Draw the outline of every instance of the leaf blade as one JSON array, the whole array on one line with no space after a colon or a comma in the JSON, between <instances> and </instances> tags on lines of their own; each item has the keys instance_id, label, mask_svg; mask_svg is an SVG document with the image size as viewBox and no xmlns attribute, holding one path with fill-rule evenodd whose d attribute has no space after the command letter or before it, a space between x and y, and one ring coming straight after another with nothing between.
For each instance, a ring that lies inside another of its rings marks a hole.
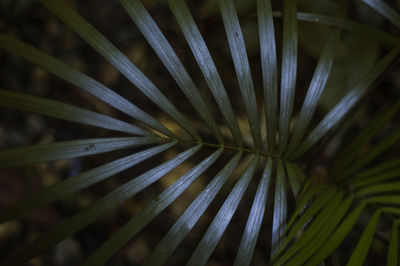
<instances>
[{"instance_id":1,"label":"leaf blade","mask_svg":"<svg viewBox=\"0 0 400 266\"><path fill-rule=\"evenodd\" d=\"M11 91L0 89L0 106L15 108L26 111L40 114L65 120L102 128L138 135L153 135L148 132L131 124L121 121L111 117L78 107L52 100L37 97Z\"/></svg>"},{"instance_id":2,"label":"leaf blade","mask_svg":"<svg viewBox=\"0 0 400 266\"><path fill-rule=\"evenodd\" d=\"M231 53L242 97L245 107L247 113L247 117L249 122L254 144L256 149L259 150L262 148L261 137L260 120L258 112L256 96L255 94L253 81L251 75L250 67L245 46L242 32L234 5L232 0L219 0L219 5Z\"/></svg>"},{"instance_id":3,"label":"leaf blade","mask_svg":"<svg viewBox=\"0 0 400 266\"><path fill-rule=\"evenodd\" d=\"M178 85L207 126L216 138L220 144L224 142L219 128L205 103L196 86L171 46L155 22L139 0L120 0L120 2L137 26L141 32L158 56Z\"/></svg>"}]
</instances>

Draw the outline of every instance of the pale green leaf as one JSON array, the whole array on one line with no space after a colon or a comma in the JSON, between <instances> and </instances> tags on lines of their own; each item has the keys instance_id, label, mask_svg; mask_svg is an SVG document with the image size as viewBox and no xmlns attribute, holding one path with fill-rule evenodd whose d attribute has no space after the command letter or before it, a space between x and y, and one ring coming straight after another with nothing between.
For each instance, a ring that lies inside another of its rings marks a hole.
<instances>
[{"instance_id":1,"label":"pale green leaf","mask_svg":"<svg viewBox=\"0 0 400 266\"><path fill-rule=\"evenodd\" d=\"M389 192L393 192L400 191L400 182L387 182L389 183L375 184L374 184L365 188L361 189L355 193L358 194L356 195L362 196L374 194L384 193Z\"/></svg>"}]
</instances>

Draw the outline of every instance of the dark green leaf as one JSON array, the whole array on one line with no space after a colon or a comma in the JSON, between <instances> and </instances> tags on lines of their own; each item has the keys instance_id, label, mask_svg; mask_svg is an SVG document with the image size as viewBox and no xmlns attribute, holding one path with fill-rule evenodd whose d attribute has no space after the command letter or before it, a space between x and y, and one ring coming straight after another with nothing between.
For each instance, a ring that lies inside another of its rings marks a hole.
<instances>
[{"instance_id":1,"label":"dark green leaf","mask_svg":"<svg viewBox=\"0 0 400 266\"><path fill-rule=\"evenodd\" d=\"M257 150L261 150L261 140L260 121L253 81L251 75L250 67L243 37L242 32L234 5L232 0L219 0L219 4L228 40L235 68L238 81L248 118L254 143Z\"/></svg>"},{"instance_id":2,"label":"dark green leaf","mask_svg":"<svg viewBox=\"0 0 400 266\"><path fill-rule=\"evenodd\" d=\"M142 135L151 135L150 133L133 125L89 110L55 101L28 95L0 89L0 106L15 108L48 116L92 126L133 134Z\"/></svg>"},{"instance_id":3,"label":"dark green leaf","mask_svg":"<svg viewBox=\"0 0 400 266\"><path fill-rule=\"evenodd\" d=\"M214 119L210 113L196 86L190 77L180 60L159 28L150 15L139 0L119 0L146 39L161 60L164 65L177 83L180 88L189 100L197 112L217 139L219 143L223 144L223 139L219 129Z\"/></svg>"}]
</instances>

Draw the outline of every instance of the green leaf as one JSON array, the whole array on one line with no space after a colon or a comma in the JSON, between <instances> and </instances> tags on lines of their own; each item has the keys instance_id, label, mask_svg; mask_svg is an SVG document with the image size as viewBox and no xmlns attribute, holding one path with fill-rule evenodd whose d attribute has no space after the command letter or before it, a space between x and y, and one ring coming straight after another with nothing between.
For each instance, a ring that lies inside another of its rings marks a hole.
<instances>
[{"instance_id":1,"label":"green leaf","mask_svg":"<svg viewBox=\"0 0 400 266\"><path fill-rule=\"evenodd\" d=\"M259 156L257 154L251 161L239 180L234 187L226 199L224 203L216 215L213 221L206 232L195 250L192 255L187 264L189 266L200 265L204 265L208 260L211 254L214 250L218 242L222 236L224 232L232 218L246 189L252 178L256 169L257 164L259 160Z\"/></svg>"},{"instance_id":2,"label":"green leaf","mask_svg":"<svg viewBox=\"0 0 400 266\"><path fill-rule=\"evenodd\" d=\"M385 204L389 204L400 205L400 195L396 194L391 194L393 195L389 195L377 196L371 197L367 199L368 201L368 202Z\"/></svg>"},{"instance_id":3,"label":"green leaf","mask_svg":"<svg viewBox=\"0 0 400 266\"><path fill-rule=\"evenodd\" d=\"M121 96L97 81L69 66L57 59L31 46L4 34L0 33L0 47L19 56L43 68L61 78L81 88L92 95L107 103L111 106L140 121L161 132L170 137L176 137L171 131L162 125L149 115Z\"/></svg>"},{"instance_id":4,"label":"green leaf","mask_svg":"<svg viewBox=\"0 0 400 266\"><path fill-rule=\"evenodd\" d=\"M399 222L398 221L394 221L392 226L392 230L390 235L390 239L388 251L387 260L387 266L396 265L397 265L398 257L398 226Z\"/></svg>"},{"instance_id":5,"label":"green leaf","mask_svg":"<svg viewBox=\"0 0 400 266\"><path fill-rule=\"evenodd\" d=\"M329 238L321 248L320 246L318 250L308 262L309 265L315 265L326 259L340 244L349 233L361 214L367 202L363 201L354 209L346 217L343 221L335 231Z\"/></svg>"},{"instance_id":6,"label":"green leaf","mask_svg":"<svg viewBox=\"0 0 400 266\"><path fill-rule=\"evenodd\" d=\"M303 247L302 251L295 255L286 265L302 265L309 259L315 257L313 256L323 245L323 244L333 231L345 215L350 207L352 202L354 198L350 195L344 200L340 204L336 209L332 210L332 212L327 214L329 218L323 222L318 233L317 231L313 240L309 241L305 247ZM324 261L321 261L316 264L322 263ZM302 241L300 238L298 241Z\"/></svg>"},{"instance_id":7,"label":"green leaf","mask_svg":"<svg viewBox=\"0 0 400 266\"><path fill-rule=\"evenodd\" d=\"M0 168L5 168L37 163L59 160L79 157L102 153L120 149L124 149L139 146L139 145L152 144L160 141L162 139L155 137L125 137L123 138L110 138L88 139L60 142L45 144L41 144L25 147L9 149L0 151Z\"/></svg>"},{"instance_id":8,"label":"green leaf","mask_svg":"<svg viewBox=\"0 0 400 266\"><path fill-rule=\"evenodd\" d=\"M334 60L337 46L339 42L341 34L341 29L331 29L329 35L328 39L325 44L320 57L311 81L298 118L295 125L288 149L286 153L288 156L298 146L304 136L306 130L317 107L318 102L323 92L329 77ZM340 17L344 17L346 13L348 4L348 0L342 0L339 8L338 15Z\"/></svg>"},{"instance_id":9,"label":"green leaf","mask_svg":"<svg viewBox=\"0 0 400 266\"><path fill-rule=\"evenodd\" d=\"M113 175L129 168L157 154L162 152L176 144L176 142L172 142L139 152L114 161L80 174L76 176L42 190L37 193L2 209L0 213L0 223L8 220L13 219L34 209L45 205L51 202L62 198L73 193L81 190L91 185L101 181Z\"/></svg>"},{"instance_id":10,"label":"green leaf","mask_svg":"<svg viewBox=\"0 0 400 266\"><path fill-rule=\"evenodd\" d=\"M293 159L298 157L307 151L316 143L329 131L343 120L347 116L349 112L360 100L366 93L375 80L379 77L388 66L397 56L400 50L400 48L393 48L390 52L373 67L342 99L325 117L308 136L290 158Z\"/></svg>"},{"instance_id":11,"label":"green leaf","mask_svg":"<svg viewBox=\"0 0 400 266\"><path fill-rule=\"evenodd\" d=\"M296 241L284 252L278 258L274 265L281 265L285 263L289 259L301 250L306 251L305 246L310 243L316 240L316 236L317 236L324 226L326 226L328 221L332 219L332 216L338 209L343 198L343 191L339 191L333 195L333 196L327 203L319 214L313 219L311 223L303 233L300 238ZM303 226L303 221L309 221L301 218L301 221L297 224ZM291 237L293 236L296 231L292 229L291 233ZM300 229L298 225L293 229Z\"/></svg>"},{"instance_id":12,"label":"green leaf","mask_svg":"<svg viewBox=\"0 0 400 266\"><path fill-rule=\"evenodd\" d=\"M269 157L266 165L257 190L253 203L242 238L241 242L234 261L234 266L241 266L250 265L251 261L253 257L254 248L255 248L262 223L267 202L269 186L271 178L272 172L272 159Z\"/></svg>"},{"instance_id":13,"label":"green leaf","mask_svg":"<svg viewBox=\"0 0 400 266\"><path fill-rule=\"evenodd\" d=\"M285 230L287 221L287 210L288 206L287 205L286 186L285 182L286 176L284 166L281 160L278 160L276 180L275 183L274 206L273 215L272 229L271 246L271 256L273 256L281 245L284 239Z\"/></svg>"},{"instance_id":14,"label":"green leaf","mask_svg":"<svg viewBox=\"0 0 400 266\"><path fill-rule=\"evenodd\" d=\"M196 86L171 46L155 22L139 0L120 0L120 2L128 13L139 29L148 42L161 60L162 62L192 105L211 131L218 141L219 143L223 144L223 139L217 124L209 111Z\"/></svg>"},{"instance_id":15,"label":"green leaf","mask_svg":"<svg viewBox=\"0 0 400 266\"><path fill-rule=\"evenodd\" d=\"M325 192L323 192L322 196L318 198L305 208L304 212L293 226L287 236L284 240L281 246L277 251L276 254L279 254L294 238L298 234L300 230L307 226L307 223L310 222L315 215L324 208L328 207L333 210L333 205L341 199L332 197L338 192L334 189L329 189ZM303 205L299 205L296 210L296 212L292 215L292 219L288 224L287 230L295 221L295 219L302 209Z\"/></svg>"},{"instance_id":16,"label":"green leaf","mask_svg":"<svg viewBox=\"0 0 400 266\"><path fill-rule=\"evenodd\" d=\"M358 136L344 149L338 154L336 159L332 166L332 176L335 176L340 173L344 169L349 166L356 157L362 150L370 141L387 123L400 108L400 102L399 102L393 106L382 111L372 120L366 125Z\"/></svg>"},{"instance_id":17,"label":"green leaf","mask_svg":"<svg viewBox=\"0 0 400 266\"><path fill-rule=\"evenodd\" d=\"M99 53L104 57L129 80L138 88L161 109L169 115L184 129L192 136L198 140L201 140L201 138L191 125L179 112L174 106L165 96L141 71L108 40L99 32L78 14L68 5L58 0L40 0L41 3L64 22Z\"/></svg>"},{"instance_id":18,"label":"green leaf","mask_svg":"<svg viewBox=\"0 0 400 266\"><path fill-rule=\"evenodd\" d=\"M377 144L360 158L344 171L341 174L338 178L342 179L346 178L360 169L372 161L381 154L385 151L390 148L396 143L400 140L400 129L398 129L393 132L387 136L381 141Z\"/></svg>"},{"instance_id":19,"label":"green leaf","mask_svg":"<svg viewBox=\"0 0 400 266\"><path fill-rule=\"evenodd\" d=\"M400 182L388 182L390 183L376 184L372 185L362 189L356 192L357 195L362 196L387 192L391 192L400 191Z\"/></svg>"},{"instance_id":20,"label":"green leaf","mask_svg":"<svg viewBox=\"0 0 400 266\"><path fill-rule=\"evenodd\" d=\"M219 149L190 170L172 185L153 200L137 215L127 223L117 232L97 249L83 264L86 266L91 265L95 266L104 264L107 260L151 221L166 208L180 195L189 187L191 183L195 180L215 162L222 153L223 149Z\"/></svg>"},{"instance_id":21,"label":"green leaf","mask_svg":"<svg viewBox=\"0 0 400 266\"><path fill-rule=\"evenodd\" d=\"M153 135L148 132L133 125L89 110L55 101L6 90L0 89L0 106L15 108L26 111L40 114L65 120L112 130L139 135Z\"/></svg>"},{"instance_id":22,"label":"green leaf","mask_svg":"<svg viewBox=\"0 0 400 266\"><path fill-rule=\"evenodd\" d=\"M388 4L383 1L379 0L361 0L368 5L383 16L390 21L396 26L400 29L400 16L398 12L394 9L389 6Z\"/></svg>"},{"instance_id":23,"label":"green leaf","mask_svg":"<svg viewBox=\"0 0 400 266\"><path fill-rule=\"evenodd\" d=\"M297 36L296 1L294 0L284 0L283 5L283 33L282 56L281 85L280 103L279 126L279 152L282 154L286 148L289 137L289 127L291 119L295 94L297 67Z\"/></svg>"},{"instance_id":24,"label":"green leaf","mask_svg":"<svg viewBox=\"0 0 400 266\"><path fill-rule=\"evenodd\" d=\"M298 199L300 191L302 185L306 179L306 178L302 170L295 164L287 162L285 162L285 165L289 182L291 187L291 189L296 200Z\"/></svg>"},{"instance_id":25,"label":"green leaf","mask_svg":"<svg viewBox=\"0 0 400 266\"><path fill-rule=\"evenodd\" d=\"M271 0L257 0L257 12L259 32L262 75L263 79L264 103L268 145L268 152L273 152L276 141L276 136L278 120L278 87L277 82L278 78L277 67L276 45L273 19L272 15Z\"/></svg>"},{"instance_id":26,"label":"green leaf","mask_svg":"<svg viewBox=\"0 0 400 266\"><path fill-rule=\"evenodd\" d=\"M159 243L149 256L144 265L149 266L162 265L193 227L202 216L203 214L214 199L224 184L236 168L243 153L238 152L215 177L200 194L190 205Z\"/></svg>"},{"instance_id":27,"label":"green leaf","mask_svg":"<svg viewBox=\"0 0 400 266\"><path fill-rule=\"evenodd\" d=\"M195 22L184 0L169 0L169 4L182 31L199 66L219 108L227 123L237 144L242 147L243 143L242 136L230 101L215 65L213 59Z\"/></svg>"},{"instance_id":28,"label":"green leaf","mask_svg":"<svg viewBox=\"0 0 400 266\"><path fill-rule=\"evenodd\" d=\"M363 265L369 250L372 243L373 239L379 220L381 212L380 210L377 210L373 215L370 220L368 224L360 238L356 247L347 263L348 266L355 266L359 265L361 266Z\"/></svg>"},{"instance_id":29,"label":"green leaf","mask_svg":"<svg viewBox=\"0 0 400 266\"><path fill-rule=\"evenodd\" d=\"M253 81L251 75L250 67L243 37L236 11L232 0L219 0L219 4L223 20L234 65L238 81L248 118L254 143L257 150L260 150L262 145L261 140L260 121Z\"/></svg>"},{"instance_id":30,"label":"green leaf","mask_svg":"<svg viewBox=\"0 0 400 266\"><path fill-rule=\"evenodd\" d=\"M19 252L9 259L11 265L15 265L15 263L22 263L54 246L55 244L72 235L92 222L100 216L113 209L128 199L152 184L182 163L198 151L202 145L198 145L176 156L172 159L158 166L135 178L101 198L92 205L57 225L40 237L27 245Z\"/></svg>"}]
</instances>

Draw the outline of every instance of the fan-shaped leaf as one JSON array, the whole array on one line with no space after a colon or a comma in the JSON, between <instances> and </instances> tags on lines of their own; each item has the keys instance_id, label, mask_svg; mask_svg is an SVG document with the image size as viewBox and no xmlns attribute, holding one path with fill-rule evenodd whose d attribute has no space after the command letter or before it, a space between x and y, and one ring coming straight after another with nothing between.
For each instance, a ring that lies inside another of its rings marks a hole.
<instances>
[{"instance_id":1,"label":"fan-shaped leaf","mask_svg":"<svg viewBox=\"0 0 400 266\"><path fill-rule=\"evenodd\" d=\"M241 133L228 96L226 92L211 55L191 14L184 0L169 0L170 6L181 29L182 30L195 58L214 97L218 106L228 125L237 144L241 147L243 143Z\"/></svg>"},{"instance_id":2,"label":"fan-shaped leaf","mask_svg":"<svg viewBox=\"0 0 400 266\"><path fill-rule=\"evenodd\" d=\"M241 157L241 152L238 152L216 176L201 193L191 204L159 243L155 249L154 249L145 263L145 265L150 266L159 265L163 264L168 257L175 249L201 217L216 196L223 185L230 176L237 166Z\"/></svg>"},{"instance_id":3,"label":"fan-shaped leaf","mask_svg":"<svg viewBox=\"0 0 400 266\"><path fill-rule=\"evenodd\" d=\"M102 84L53 57L48 55L37 49L29 45L8 36L0 33L0 46L8 51L18 55L31 62L45 69L63 79L81 88L87 92L93 95L117 109L133 117L166 135L172 137L176 137L171 131L162 125L149 115L118 94L106 87Z\"/></svg>"},{"instance_id":4,"label":"fan-shaped leaf","mask_svg":"<svg viewBox=\"0 0 400 266\"><path fill-rule=\"evenodd\" d=\"M60 199L70 194L78 191L113 175L129 168L173 146L176 142L165 144L136 153L103 165L83 173L47 188L31 196L17 202L3 209L0 213L0 223L17 217L34 209L45 205L55 200Z\"/></svg>"},{"instance_id":5,"label":"fan-shaped leaf","mask_svg":"<svg viewBox=\"0 0 400 266\"><path fill-rule=\"evenodd\" d=\"M348 234L358 219L362 212L367 202L363 201L354 209L349 213L343 221L335 231L329 238L326 242L324 246L319 248L317 252L314 255L308 262L311 265L315 265L321 262L335 250Z\"/></svg>"},{"instance_id":6,"label":"fan-shaped leaf","mask_svg":"<svg viewBox=\"0 0 400 266\"><path fill-rule=\"evenodd\" d=\"M68 5L58 0L40 0L41 3L62 20L82 38L104 57L117 69L137 87L161 109L168 114L191 135L198 140L201 139L190 123L182 116L174 106L136 66L99 32L87 22Z\"/></svg>"},{"instance_id":7,"label":"fan-shaped leaf","mask_svg":"<svg viewBox=\"0 0 400 266\"><path fill-rule=\"evenodd\" d=\"M139 0L120 0L120 2L138 27L141 32L157 54L167 69L191 103L197 112L217 139L219 143L223 143L223 139L219 129L214 119L208 110L208 109L198 90L176 54L159 28L150 15Z\"/></svg>"},{"instance_id":8,"label":"fan-shaped leaf","mask_svg":"<svg viewBox=\"0 0 400 266\"><path fill-rule=\"evenodd\" d=\"M67 237L72 235L102 215L114 208L159 179L175 168L190 157L200 149L201 145L196 146L179 154L172 159L135 178L122 186L96 201L94 204L59 224L40 237L29 244L22 250L14 256L9 259L11 265L16 265L17 263L21 263L39 254Z\"/></svg>"},{"instance_id":9,"label":"fan-shaped leaf","mask_svg":"<svg viewBox=\"0 0 400 266\"><path fill-rule=\"evenodd\" d=\"M249 183L253 176L256 169L257 164L259 160L259 156L255 156L249 164L247 168L226 199L224 203L218 212L213 221L192 255L187 265L190 266L204 265L208 260L211 254L214 250L218 242L222 236L238 206L241 199Z\"/></svg>"},{"instance_id":10,"label":"fan-shaped leaf","mask_svg":"<svg viewBox=\"0 0 400 266\"><path fill-rule=\"evenodd\" d=\"M213 164L221 154L223 150L219 149L190 170L172 185L148 204L141 212L127 223L116 233L99 247L83 264L84 266L93 265L102 265L119 249L125 244L138 232L159 214L166 208L183 192L189 187L191 183Z\"/></svg>"}]
</instances>

